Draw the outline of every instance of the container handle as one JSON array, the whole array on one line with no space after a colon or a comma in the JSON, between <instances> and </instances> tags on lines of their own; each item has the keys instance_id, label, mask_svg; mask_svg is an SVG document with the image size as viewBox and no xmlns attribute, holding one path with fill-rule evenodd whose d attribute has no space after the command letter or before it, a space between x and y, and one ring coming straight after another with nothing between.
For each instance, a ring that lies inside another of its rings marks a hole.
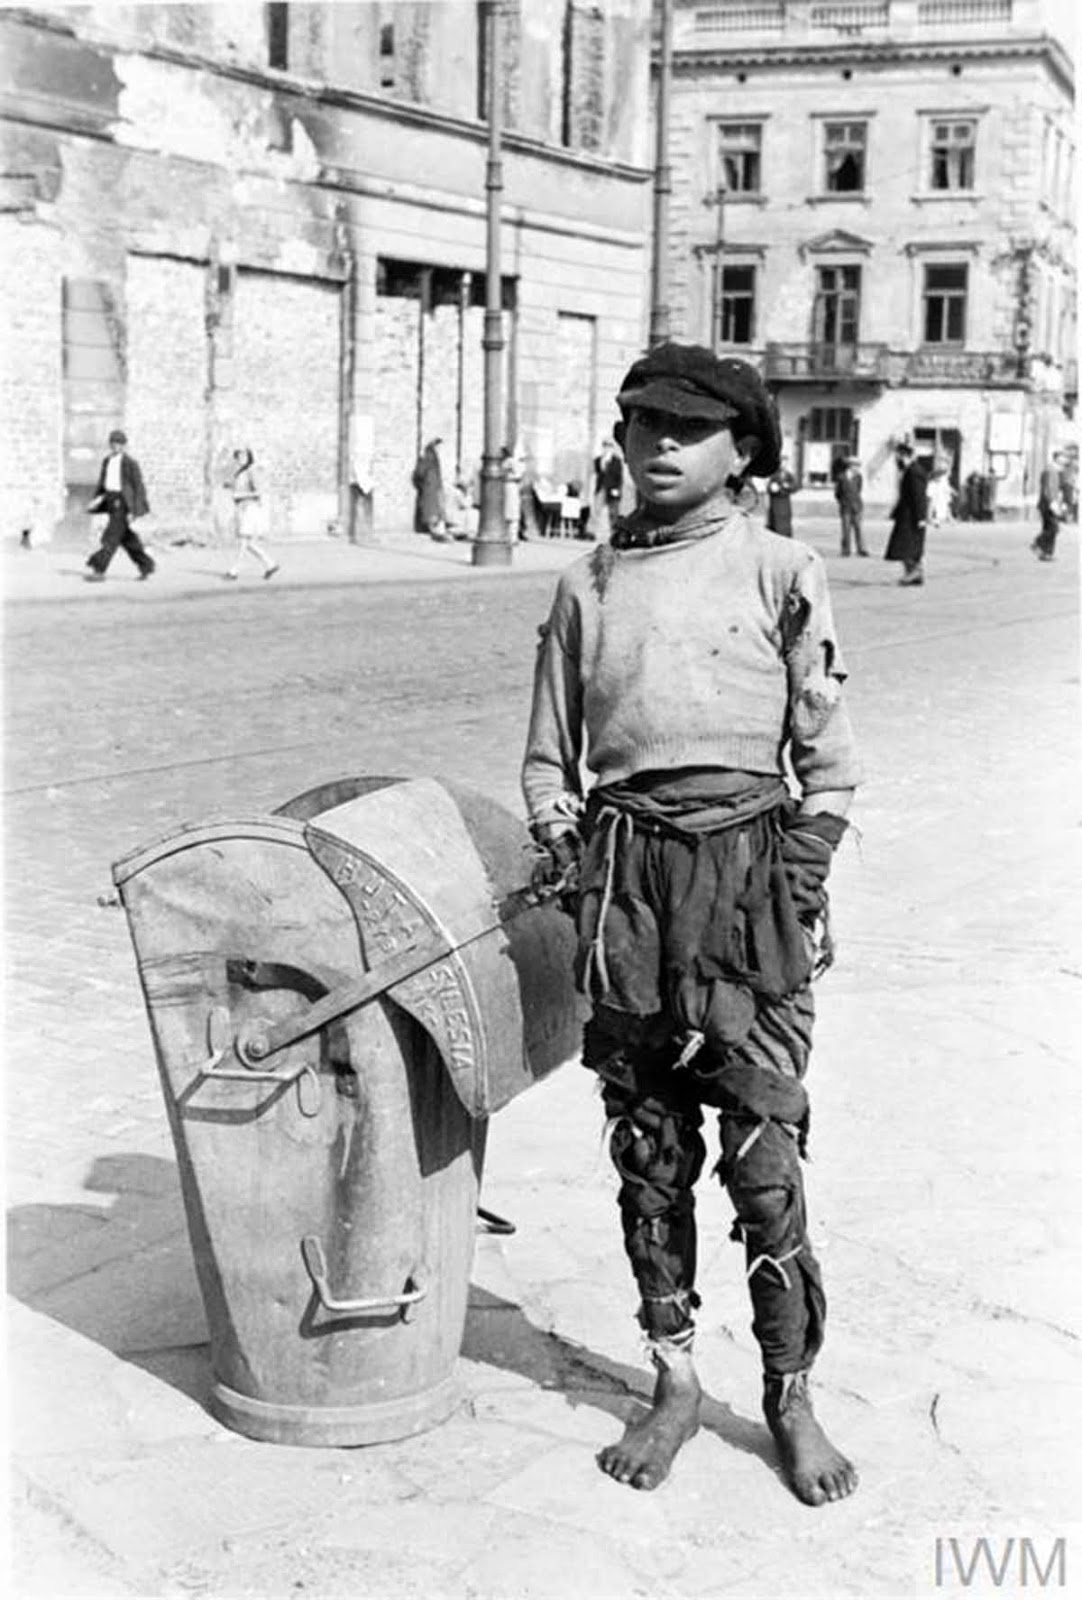
<instances>
[{"instance_id":1,"label":"container handle","mask_svg":"<svg viewBox=\"0 0 1082 1600\"><path fill-rule=\"evenodd\" d=\"M339 1300L332 1296L328 1280L326 1261L321 1241L316 1235L306 1235L301 1240L302 1257L322 1309L339 1316L346 1315L350 1316L398 1310L403 1321L410 1321L413 1307L426 1296L429 1288L421 1268L414 1269L407 1279L407 1286L403 1293L397 1296L367 1299Z\"/></svg>"}]
</instances>

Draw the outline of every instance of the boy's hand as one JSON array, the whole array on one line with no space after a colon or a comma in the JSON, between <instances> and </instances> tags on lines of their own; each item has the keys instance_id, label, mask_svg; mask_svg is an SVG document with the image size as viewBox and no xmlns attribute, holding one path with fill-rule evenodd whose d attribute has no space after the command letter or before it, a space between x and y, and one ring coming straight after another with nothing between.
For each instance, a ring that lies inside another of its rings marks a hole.
<instances>
[{"instance_id":1,"label":"boy's hand","mask_svg":"<svg viewBox=\"0 0 1082 1600\"><path fill-rule=\"evenodd\" d=\"M535 890L558 890L562 892L572 892L576 886L583 850L583 841L577 829L565 823L534 824L531 830L538 852L532 875L532 885Z\"/></svg>"},{"instance_id":2,"label":"boy's hand","mask_svg":"<svg viewBox=\"0 0 1082 1600\"><path fill-rule=\"evenodd\" d=\"M829 926L829 910L826 886L834 851L849 825L844 819L828 812L820 812L813 815L803 812L790 818L781 836L781 855L794 907L798 918L814 942L813 975L818 976L832 964L834 951Z\"/></svg>"}]
</instances>

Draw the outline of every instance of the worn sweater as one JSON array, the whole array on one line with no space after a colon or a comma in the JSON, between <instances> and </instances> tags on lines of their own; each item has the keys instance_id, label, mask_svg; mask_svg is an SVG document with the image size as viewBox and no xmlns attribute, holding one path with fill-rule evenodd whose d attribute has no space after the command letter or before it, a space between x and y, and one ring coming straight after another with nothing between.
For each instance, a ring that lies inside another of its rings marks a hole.
<instances>
[{"instance_id":1,"label":"worn sweater","mask_svg":"<svg viewBox=\"0 0 1082 1600\"><path fill-rule=\"evenodd\" d=\"M766 532L736 508L719 513L708 531L641 548L600 547L565 570L541 636L522 785L531 821L546 822L567 815L584 793L583 763L598 786L620 781L644 771L705 767L784 774L786 754L801 793L852 788L861 778L850 723L840 692L846 673L836 636L822 560L808 545Z\"/></svg>"}]
</instances>

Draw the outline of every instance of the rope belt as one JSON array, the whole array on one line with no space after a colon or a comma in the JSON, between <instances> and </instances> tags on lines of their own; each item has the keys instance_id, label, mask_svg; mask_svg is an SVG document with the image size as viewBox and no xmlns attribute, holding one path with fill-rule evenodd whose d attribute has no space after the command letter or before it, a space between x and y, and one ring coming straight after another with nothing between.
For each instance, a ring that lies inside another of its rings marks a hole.
<instances>
[{"instance_id":1,"label":"rope belt","mask_svg":"<svg viewBox=\"0 0 1082 1600\"><path fill-rule=\"evenodd\" d=\"M603 890L594 935L587 953L584 970L583 990L590 993L592 974L596 971L603 995L609 991L609 976L604 943L604 927L613 896L615 872L621 829L623 828L626 842L630 843L635 831L635 822L631 814L614 807L605 806L598 812L597 827L607 829L605 844L605 872Z\"/></svg>"}]
</instances>

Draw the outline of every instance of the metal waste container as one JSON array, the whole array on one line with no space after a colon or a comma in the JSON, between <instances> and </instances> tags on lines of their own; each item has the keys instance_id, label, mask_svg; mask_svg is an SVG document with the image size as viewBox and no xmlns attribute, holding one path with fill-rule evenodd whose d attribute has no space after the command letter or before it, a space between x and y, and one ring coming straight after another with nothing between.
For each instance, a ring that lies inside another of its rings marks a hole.
<instances>
[{"instance_id":1,"label":"metal waste container","mask_svg":"<svg viewBox=\"0 0 1082 1600\"><path fill-rule=\"evenodd\" d=\"M570 919L529 891L528 835L514 815L479 794L439 780L347 779L300 795L276 813L188 827L119 861L113 870L133 941L178 1162L190 1237L210 1332L213 1379L209 1408L228 1426L257 1439L304 1445L357 1445L402 1437L443 1421L458 1400L454 1372L464 1325L487 1117L575 1052L581 1019L571 980L573 933Z\"/></svg>"}]
</instances>

